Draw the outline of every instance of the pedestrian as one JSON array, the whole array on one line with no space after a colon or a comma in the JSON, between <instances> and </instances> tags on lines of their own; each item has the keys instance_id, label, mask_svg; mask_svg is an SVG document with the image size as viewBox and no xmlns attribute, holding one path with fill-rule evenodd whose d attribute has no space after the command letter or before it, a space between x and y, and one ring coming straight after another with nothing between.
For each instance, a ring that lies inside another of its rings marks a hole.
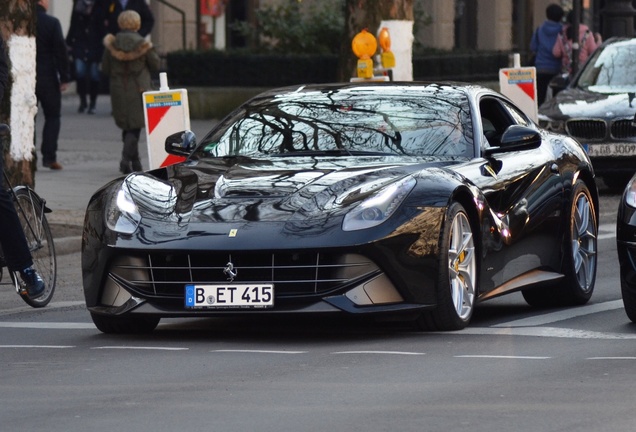
<instances>
[{"instance_id":1,"label":"pedestrian","mask_svg":"<svg viewBox=\"0 0 636 432\"><path fill-rule=\"evenodd\" d=\"M19 219L11 196L5 187L0 187L0 245L4 254L5 262L8 268L23 285L29 298L34 299L42 295L45 290L45 283L33 267L32 258L22 226ZM2 100L9 77L7 59L2 35L0 33L0 107L2 107ZM3 174L4 166L4 152L0 150L0 178L4 178Z\"/></svg>"},{"instance_id":2,"label":"pedestrian","mask_svg":"<svg viewBox=\"0 0 636 432\"><path fill-rule=\"evenodd\" d=\"M562 60L562 72L572 74L572 57L574 34L574 29L573 25L574 17L573 11L570 11L567 16L567 22L562 31L558 36L553 49L553 55ZM578 39L579 43L578 61L579 66L583 65L587 59L596 49L602 42L602 38L600 34L593 34L587 25L579 23L579 35Z\"/></svg>"},{"instance_id":3,"label":"pedestrian","mask_svg":"<svg viewBox=\"0 0 636 432\"><path fill-rule=\"evenodd\" d=\"M116 34L119 30L118 21L118 17L123 11L130 10L137 12L140 16L141 23L138 32L141 36L145 37L150 34L154 24L154 17L148 5L145 0L97 0L96 9L96 19L103 35L110 34Z\"/></svg>"},{"instance_id":4,"label":"pedestrian","mask_svg":"<svg viewBox=\"0 0 636 432\"><path fill-rule=\"evenodd\" d=\"M100 76L99 65L103 52L102 37L99 33L94 12L95 0L75 0L71 16L70 25L66 39L66 44L70 49L73 62L71 66L74 71L77 91L80 101L78 112L83 113L94 114L100 87Z\"/></svg>"},{"instance_id":5,"label":"pedestrian","mask_svg":"<svg viewBox=\"0 0 636 432\"><path fill-rule=\"evenodd\" d=\"M136 12L131 10L126 10L119 15L118 23L121 30L115 35L109 34L104 39L105 50L102 60L102 70L109 78L112 112L116 124L122 131L123 150L120 165L120 171L125 174L142 170L138 149L138 143L141 131L145 124L143 106L142 93L151 89L151 73L158 73L160 60L151 42L147 41L138 33L141 23L140 15Z\"/></svg>"},{"instance_id":6,"label":"pedestrian","mask_svg":"<svg viewBox=\"0 0 636 432\"><path fill-rule=\"evenodd\" d=\"M545 101L550 80L561 72L561 60L553 55L553 48L558 36L562 30L562 26L561 21L564 15L564 11L562 7L557 4L549 4L546 9L546 19L534 32L531 41L530 48L535 57L534 65L536 69L537 91L537 100L539 107Z\"/></svg>"},{"instance_id":7,"label":"pedestrian","mask_svg":"<svg viewBox=\"0 0 636 432\"><path fill-rule=\"evenodd\" d=\"M58 141L61 124L61 93L66 90L69 80L68 53L61 25L58 19L47 14L50 0L38 0L37 6L36 49L36 96L44 114L44 123L41 148L43 160L43 166L55 170L62 170L62 166L57 160Z\"/></svg>"}]
</instances>

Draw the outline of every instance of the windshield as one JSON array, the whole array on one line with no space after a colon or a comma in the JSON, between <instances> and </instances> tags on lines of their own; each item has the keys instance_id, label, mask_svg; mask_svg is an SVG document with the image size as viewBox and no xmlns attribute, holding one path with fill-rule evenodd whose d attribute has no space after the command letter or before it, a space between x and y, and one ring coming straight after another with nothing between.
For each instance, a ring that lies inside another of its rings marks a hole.
<instances>
[{"instance_id":1,"label":"windshield","mask_svg":"<svg viewBox=\"0 0 636 432\"><path fill-rule=\"evenodd\" d=\"M419 156L458 156L469 157L472 153L472 130L466 130L470 117L466 95L457 91L440 91L440 87L404 88L392 86L387 88L377 87L362 87L296 92L255 100L241 109L239 113L223 123L220 128L202 142L195 154L201 157L245 156L249 157L336 154L348 155L369 154L381 154Z\"/></svg>"},{"instance_id":2,"label":"windshield","mask_svg":"<svg viewBox=\"0 0 636 432\"><path fill-rule=\"evenodd\" d=\"M597 50L590 61L586 66L578 80L578 86L594 91L601 92L632 92L636 91L636 44L630 41L612 43L601 50Z\"/></svg>"}]
</instances>

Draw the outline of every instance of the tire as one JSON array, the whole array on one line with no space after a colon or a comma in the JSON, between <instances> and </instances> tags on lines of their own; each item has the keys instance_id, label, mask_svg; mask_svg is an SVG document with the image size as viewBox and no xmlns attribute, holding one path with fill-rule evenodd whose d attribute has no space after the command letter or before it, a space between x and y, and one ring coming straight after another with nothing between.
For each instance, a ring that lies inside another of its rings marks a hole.
<instances>
[{"instance_id":1,"label":"tire","mask_svg":"<svg viewBox=\"0 0 636 432\"><path fill-rule=\"evenodd\" d=\"M421 315L416 321L416 326L421 329L449 331L463 329L468 325L472 316L477 296L477 283L478 279L477 258L473 233L468 214L460 203L454 202L448 207L440 243L439 260L440 265L438 277L437 295L438 303L436 308Z\"/></svg>"},{"instance_id":2,"label":"tire","mask_svg":"<svg viewBox=\"0 0 636 432\"><path fill-rule=\"evenodd\" d=\"M583 181L577 181L573 190L569 214L569 222L562 249L562 272L565 277L564 281L553 287L531 290L524 290L522 294L529 305L542 307L551 306L573 306L582 305L588 302L592 295L594 290L597 266L597 240L598 228L597 217L589 190Z\"/></svg>"},{"instance_id":3,"label":"tire","mask_svg":"<svg viewBox=\"0 0 636 432\"><path fill-rule=\"evenodd\" d=\"M91 312L91 317L97 329L106 334L140 334L151 333L157 326L160 320L160 317L148 316L127 316L123 317L119 316L102 315Z\"/></svg>"},{"instance_id":4,"label":"tire","mask_svg":"<svg viewBox=\"0 0 636 432\"><path fill-rule=\"evenodd\" d=\"M45 307L51 300L55 291L57 266L53 236L45 216L42 202L33 191L27 188L14 189L16 201L15 205L33 260L33 266L45 283L46 288L42 295L34 299L29 298L23 291L20 296L26 303L35 308Z\"/></svg>"}]
</instances>

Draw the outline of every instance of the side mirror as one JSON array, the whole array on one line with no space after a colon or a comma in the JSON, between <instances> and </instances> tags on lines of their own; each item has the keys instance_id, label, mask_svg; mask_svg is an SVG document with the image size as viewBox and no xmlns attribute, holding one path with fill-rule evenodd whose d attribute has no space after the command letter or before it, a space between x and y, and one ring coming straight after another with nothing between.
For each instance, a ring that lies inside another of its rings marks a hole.
<instances>
[{"instance_id":1,"label":"side mirror","mask_svg":"<svg viewBox=\"0 0 636 432\"><path fill-rule=\"evenodd\" d=\"M180 156L189 156L196 146L196 136L191 130L186 130L169 135L165 140L165 151L170 154Z\"/></svg>"},{"instance_id":2,"label":"side mirror","mask_svg":"<svg viewBox=\"0 0 636 432\"><path fill-rule=\"evenodd\" d=\"M553 91L554 92L558 92L564 89L569 85L570 81L570 75L568 74L558 74L550 80L549 85L549 86Z\"/></svg>"},{"instance_id":3,"label":"side mirror","mask_svg":"<svg viewBox=\"0 0 636 432\"><path fill-rule=\"evenodd\" d=\"M500 146L485 149L485 154L488 156L493 154L534 149L539 147L541 144L541 134L536 130L528 127L517 125L512 125L506 129L500 139Z\"/></svg>"}]
</instances>

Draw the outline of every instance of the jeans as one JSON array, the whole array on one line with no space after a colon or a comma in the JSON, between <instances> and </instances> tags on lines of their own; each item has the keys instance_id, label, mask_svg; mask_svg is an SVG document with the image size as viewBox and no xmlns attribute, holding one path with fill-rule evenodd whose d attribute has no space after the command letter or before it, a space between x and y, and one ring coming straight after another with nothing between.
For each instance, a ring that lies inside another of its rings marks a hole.
<instances>
[{"instance_id":1,"label":"jeans","mask_svg":"<svg viewBox=\"0 0 636 432\"><path fill-rule=\"evenodd\" d=\"M84 80L87 76L92 81L100 81L100 77L99 64L96 62L86 62L81 59L75 59L75 72L77 80Z\"/></svg>"}]
</instances>

